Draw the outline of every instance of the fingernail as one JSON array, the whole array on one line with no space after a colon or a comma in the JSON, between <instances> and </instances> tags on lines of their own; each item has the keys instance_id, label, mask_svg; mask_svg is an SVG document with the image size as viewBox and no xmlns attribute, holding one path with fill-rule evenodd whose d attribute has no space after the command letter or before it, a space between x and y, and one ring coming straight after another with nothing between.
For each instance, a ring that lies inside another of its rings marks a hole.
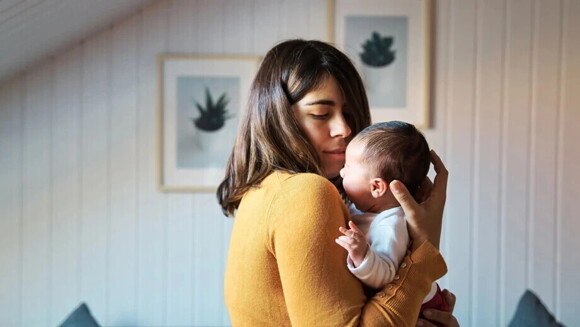
<instances>
[{"instance_id":1,"label":"fingernail","mask_svg":"<svg viewBox=\"0 0 580 327\"><path fill-rule=\"evenodd\" d=\"M393 191L398 192L402 191L401 190L401 188L398 181L396 181L391 183L391 187L393 188Z\"/></svg>"}]
</instances>

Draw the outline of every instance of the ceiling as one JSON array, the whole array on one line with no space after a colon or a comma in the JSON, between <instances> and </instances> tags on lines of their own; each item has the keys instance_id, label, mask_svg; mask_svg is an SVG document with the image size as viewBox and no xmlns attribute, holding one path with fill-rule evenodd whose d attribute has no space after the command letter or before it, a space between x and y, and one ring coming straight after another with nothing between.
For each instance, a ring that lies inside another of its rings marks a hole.
<instances>
[{"instance_id":1,"label":"ceiling","mask_svg":"<svg viewBox=\"0 0 580 327\"><path fill-rule=\"evenodd\" d=\"M154 0L0 0L0 83L44 60L63 51L86 38L106 28L115 22L136 12Z\"/></svg>"}]
</instances>

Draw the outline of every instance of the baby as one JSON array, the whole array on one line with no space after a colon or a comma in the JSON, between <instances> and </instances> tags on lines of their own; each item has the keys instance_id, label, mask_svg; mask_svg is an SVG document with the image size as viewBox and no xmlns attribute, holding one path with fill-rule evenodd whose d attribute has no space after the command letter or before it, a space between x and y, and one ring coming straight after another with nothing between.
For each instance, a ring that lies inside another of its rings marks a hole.
<instances>
[{"instance_id":1,"label":"baby","mask_svg":"<svg viewBox=\"0 0 580 327\"><path fill-rule=\"evenodd\" d=\"M409 237L403 210L389 189L389 183L393 180L398 180L405 184L410 193L415 196L421 184L426 178L430 164L430 149L424 137L413 125L398 121L392 121L372 125L360 132L349 144L346 150L345 167L340 171L345 192L352 203L350 207L351 214L350 229L340 227L341 236L335 241L348 251L347 265L351 272L367 286L378 290L399 277L395 274L406 253L409 243ZM433 283L431 290L424 300L421 310L431 308L446 311L451 311L437 284Z\"/></svg>"}]
</instances>

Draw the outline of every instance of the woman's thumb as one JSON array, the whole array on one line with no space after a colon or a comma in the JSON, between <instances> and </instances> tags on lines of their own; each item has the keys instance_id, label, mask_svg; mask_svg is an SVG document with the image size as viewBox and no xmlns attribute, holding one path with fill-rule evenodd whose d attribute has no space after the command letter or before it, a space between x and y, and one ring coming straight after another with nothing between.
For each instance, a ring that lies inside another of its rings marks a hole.
<instances>
[{"instance_id":1,"label":"woman's thumb","mask_svg":"<svg viewBox=\"0 0 580 327\"><path fill-rule=\"evenodd\" d=\"M403 210L407 216L413 216L414 213L418 204L408 191L404 184L400 181L394 180L389 185L391 191L394 196L401 206L402 206Z\"/></svg>"}]
</instances>

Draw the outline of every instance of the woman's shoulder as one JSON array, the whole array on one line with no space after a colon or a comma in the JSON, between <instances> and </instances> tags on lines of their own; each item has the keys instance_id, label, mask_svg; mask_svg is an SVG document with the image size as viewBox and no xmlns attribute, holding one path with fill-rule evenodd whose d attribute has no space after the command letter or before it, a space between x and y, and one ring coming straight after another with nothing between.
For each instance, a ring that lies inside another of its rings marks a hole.
<instances>
[{"instance_id":1,"label":"woman's shoulder","mask_svg":"<svg viewBox=\"0 0 580 327\"><path fill-rule=\"evenodd\" d=\"M268 177L268 184L273 184L281 189L285 192L297 192L301 194L311 194L321 192L328 194L329 191L334 191L338 196L338 192L335 186L326 178L320 175L312 173L293 173L278 171Z\"/></svg>"},{"instance_id":2,"label":"woman's shoulder","mask_svg":"<svg viewBox=\"0 0 580 327\"><path fill-rule=\"evenodd\" d=\"M273 176L269 176L269 183L276 186L270 188L272 200L269 212L273 220L283 224L288 223L294 224L299 220L303 228L317 228L326 226L328 219L339 219L342 223L344 219L349 213L336 187L326 177L311 173L295 173L277 172ZM310 219L315 216L318 219ZM294 217L289 220L289 216Z\"/></svg>"},{"instance_id":3,"label":"woman's shoulder","mask_svg":"<svg viewBox=\"0 0 580 327\"><path fill-rule=\"evenodd\" d=\"M275 201L279 206L286 202L293 203L293 207L298 203L302 203L308 206L318 202L327 203L333 203L342 202L342 198L339 193L336 187L326 178L317 174L311 173L293 173L281 171L276 171L269 175L261 184L261 194L267 195Z\"/></svg>"}]
</instances>

